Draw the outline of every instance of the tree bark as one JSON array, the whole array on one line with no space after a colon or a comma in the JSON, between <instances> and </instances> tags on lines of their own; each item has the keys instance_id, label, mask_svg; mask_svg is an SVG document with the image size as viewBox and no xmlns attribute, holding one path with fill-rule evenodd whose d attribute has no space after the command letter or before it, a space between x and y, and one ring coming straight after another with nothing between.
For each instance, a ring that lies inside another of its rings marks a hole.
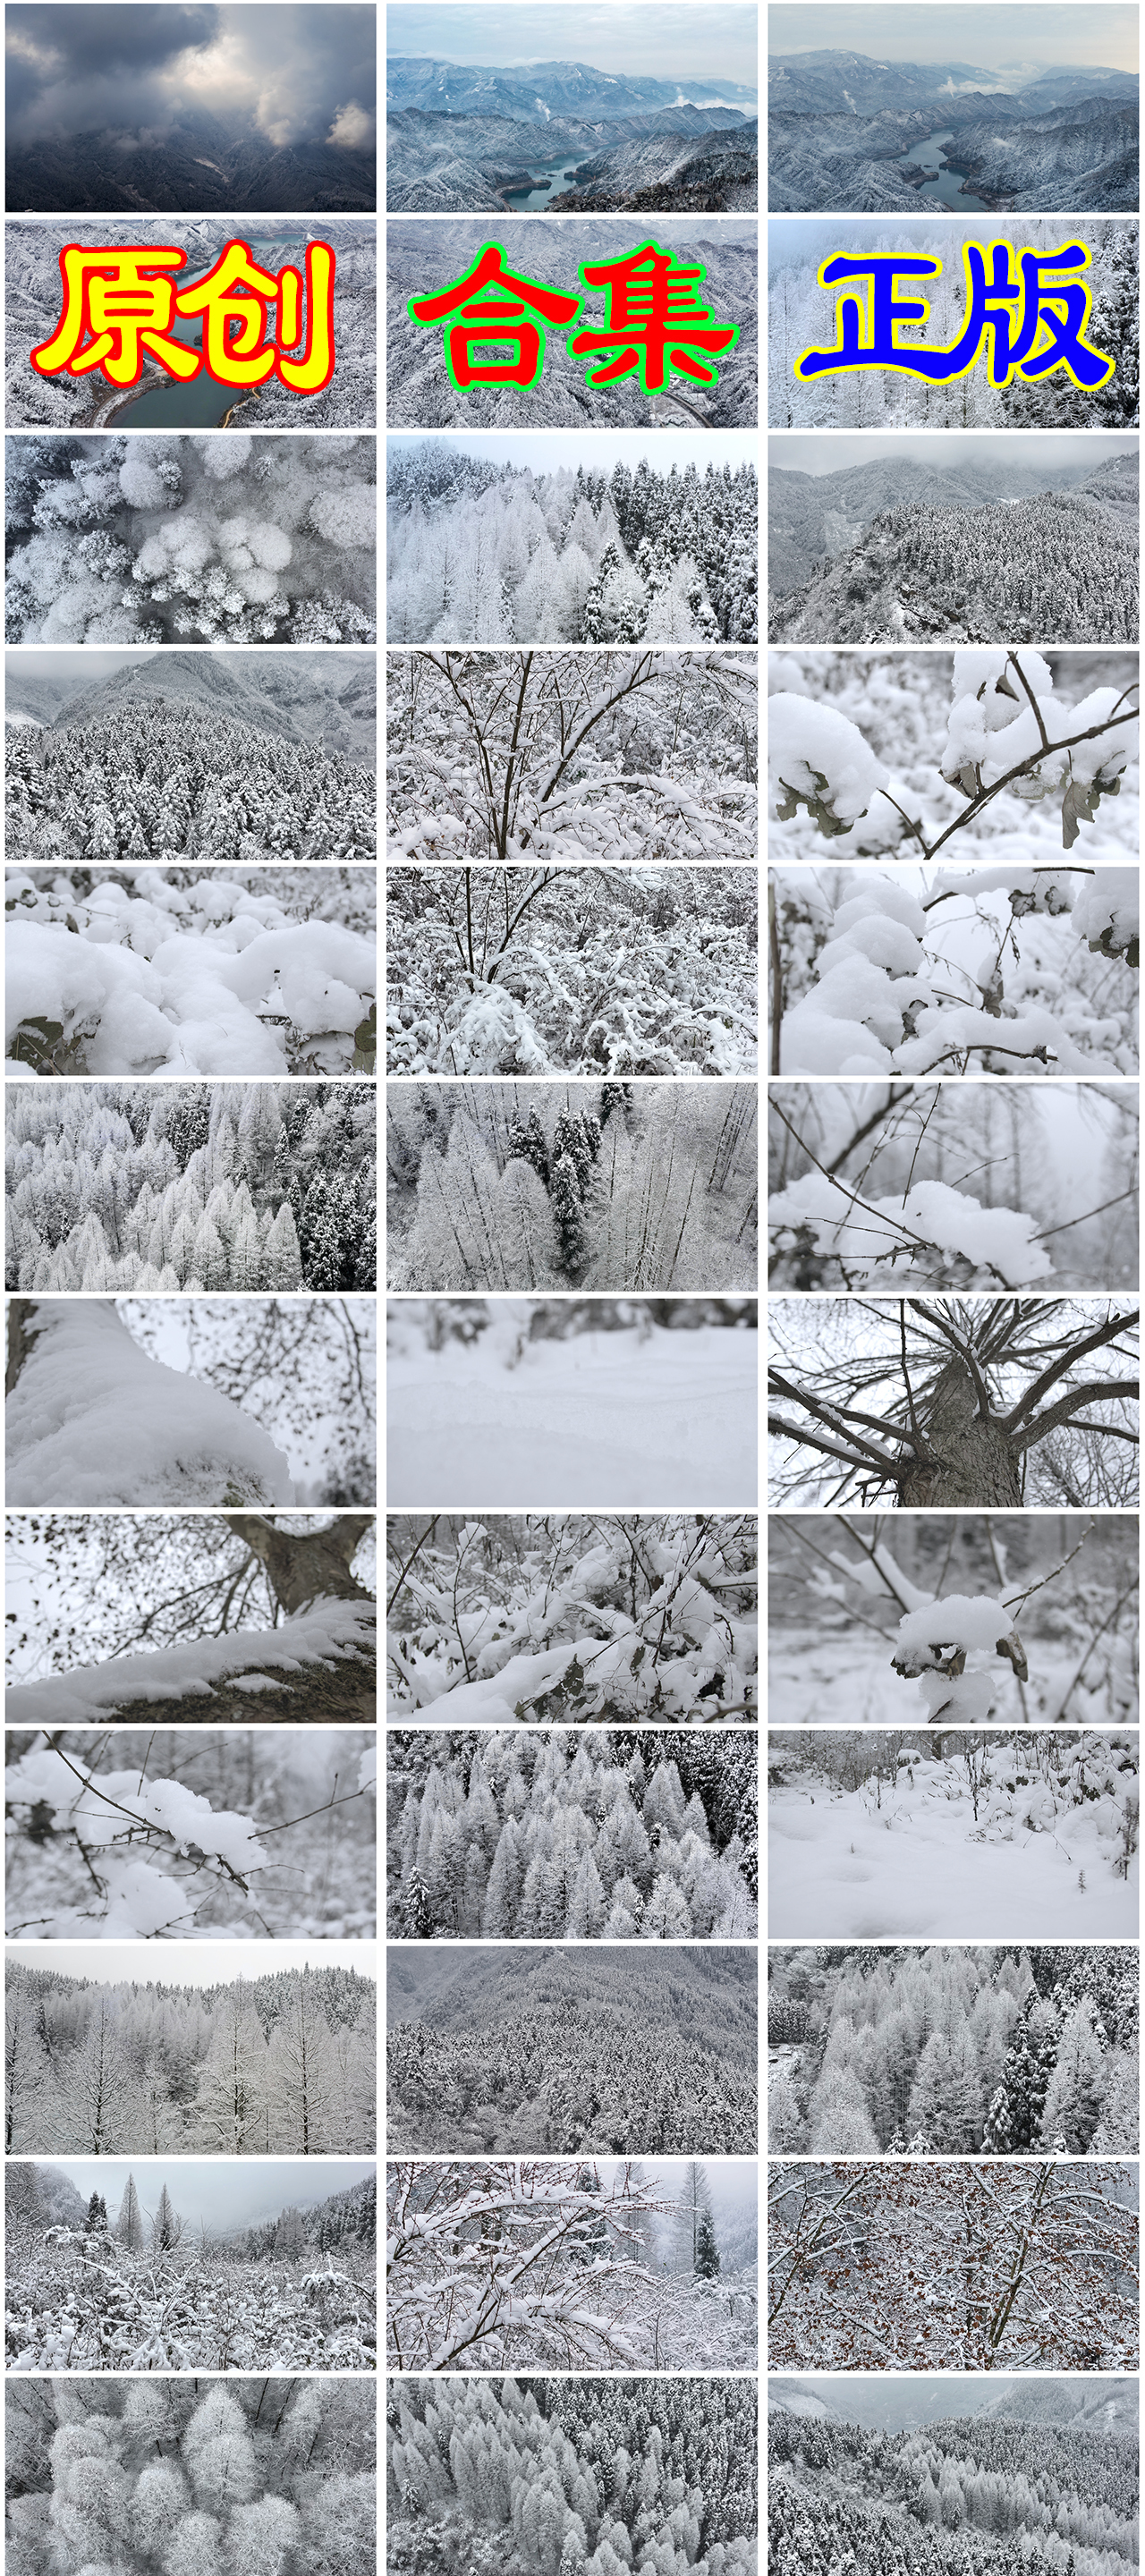
<instances>
[{"instance_id":1,"label":"tree bark","mask_svg":"<svg viewBox=\"0 0 1145 2576\"><path fill-rule=\"evenodd\" d=\"M344 1514L322 1532L311 1535L292 1534L256 1514L227 1514L228 1524L263 1566L280 1607L291 1615L316 1600L332 1597L366 1599L372 1597L350 1572L352 1557L373 1519L373 1514Z\"/></svg>"},{"instance_id":2,"label":"tree bark","mask_svg":"<svg viewBox=\"0 0 1145 2576\"><path fill-rule=\"evenodd\" d=\"M11 1393L31 1352L34 1336L29 1333L29 1320L34 1315L36 1300L24 1298L13 1298L9 1300L8 1317L8 1342L5 1390L6 1395Z\"/></svg>"},{"instance_id":3,"label":"tree bark","mask_svg":"<svg viewBox=\"0 0 1145 2576\"><path fill-rule=\"evenodd\" d=\"M963 1362L954 1356L943 1369L927 1404L919 1409L920 1426L926 1443L926 1455L908 1466L901 1489L901 1508L1021 1509L1021 1495L1018 1457L1001 1422L992 1416L981 1416L975 1384Z\"/></svg>"}]
</instances>

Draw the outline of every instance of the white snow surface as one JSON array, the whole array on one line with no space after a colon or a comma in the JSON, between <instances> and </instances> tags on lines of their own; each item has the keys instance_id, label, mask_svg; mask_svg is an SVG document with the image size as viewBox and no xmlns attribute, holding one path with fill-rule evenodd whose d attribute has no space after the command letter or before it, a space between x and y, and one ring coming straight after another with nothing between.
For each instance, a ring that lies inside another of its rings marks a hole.
<instances>
[{"instance_id":1,"label":"white snow surface","mask_svg":"<svg viewBox=\"0 0 1145 2576\"><path fill-rule=\"evenodd\" d=\"M905 1613L898 1628L898 1643L901 1648L927 1648L936 1643L967 1650L976 1647L994 1647L1001 1636L1009 1634L1012 1626L1011 1616L999 1600L983 1596L950 1595Z\"/></svg>"},{"instance_id":2,"label":"white snow surface","mask_svg":"<svg viewBox=\"0 0 1145 2576\"><path fill-rule=\"evenodd\" d=\"M1120 944L1125 945L1139 931L1139 903L1140 871L1138 867L1125 868L1106 868L1083 882L1083 890L1074 903L1074 919L1078 929L1091 945L1097 945L1106 929L1113 928Z\"/></svg>"},{"instance_id":3,"label":"white snow surface","mask_svg":"<svg viewBox=\"0 0 1145 2576\"><path fill-rule=\"evenodd\" d=\"M646 1340L633 1331L585 1333L564 1341L543 1339L526 1346L518 1366L506 1369L487 1332L472 1346L450 1339L440 1351L391 1349L387 1378L389 1500L392 1508L436 1508L447 1498L453 1508L751 1507L757 1496L757 1336L745 1330L704 1326L690 1332L655 1329Z\"/></svg>"},{"instance_id":4,"label":"white snow surface","mask_svg":"<svg viewBox=\"0 0 1145 2576\"><path fill-rule=\"evenodd\" d=\"M210 1691L219 1683L256 1683L260 1689L274 1690L287 1685L289 1676L321 1663L332 1666L356 1650L373 1649L376 1616L372 1602L333 1598L316 1601L274 1630L239 1629L224 1637L207 1637L153 1653L112 1658L98 1665L15 1687L6 1695L10 1721L25 1727L97 1723L130 1701L176 1702L190 1695ZM260 1667L256 1675L249 1672L252 1661Z\"/></svg>"},{"instance_id":5,"label":"white snow surface","mask_svg":"<svg viewBox=\"0 0 1145 2576\"><path fill-rule=\"evenodd\" d=\"M295 1499L293 1483L284 1454L253 1419L207 1383L149 1358L121 1324L111 1300L40 1300L34 1309L33 1346L7 1401L7 1498L14 1504L67 1507L160 1505L289 1504Z\"/></svg>"},{"instance_id":6,"label":"white snow surface","mask_svg":"<svg viewBox=\"0 0 1145 2576\"><path fill-rule=\"evenodd\" d=\"M374 959L370 942L335 923L313 921L260 930L247 919L195 933L167 935L146 954L114 943L115 931L80 938L61 925L16 921L8 926L6 980L7 1028L38 1017L62 1023L65 1041L88 1030L85 1063L92 1074L119 1075L150 1071L160 1065L171 1073L282 1074L288 1068L285 1022L303 1036L353 1031L364 1015L364 994L373 989Z\"/></svg>"},{"instance_id":7,"label":"white snow surface","mask_svg":"<svg viewBox=\"0 0 1145 2576\"><path fill-rule=\"evenodd\" d=\"M953 1763L919 1760L877 1804L873 1788L838 1792L820 1777L786 1785L773 1794L769 1808L769 1930L772 1938L827 1941L973 1937L982 1940L1136 1940L1138 1927L1137 1862L1125 1882L1112 1868L1119 1819L1108 1792L1060 1814L1041 1783L1018 1795L1012 1814L984 1799L975 1827L970 1796Z\"/></svg>"},{"instance_id":8,"label":"white snow surface","mask_svg":"<svg viewBox=\"0 0 1145 2576\"><path fill-rule=\"evenodd\" d=\"M871 797L888 783L889 774L869 747L858 727L836 709L811 703L805 696L779 691L768 699L769 792L774 802L784 801L785 788L806 797L818 795L840 820L850 821L866 813Z\"/></svg>"},{"instance_id":9,"label":"white snow surface","mask_svg":"<svg viewBox=\"0 0 1145 2576\"><path fill-rule=\"evenodd\" d=\"M985 1208L977 1198L938 1181L917 1182L906 1196L859 1200L844 1184L814 1170L769 1201L769 1227L781 1234L801 1225L814 1228L816 1252L838 1258L854 1281L888 1281L909 1276L926 1244L965 1257L1011 1286L1030 1283L1052 1272L1052 1260L1033 1240L1036 1218L1003 1208Z\"/></svg>"}]
</instances>

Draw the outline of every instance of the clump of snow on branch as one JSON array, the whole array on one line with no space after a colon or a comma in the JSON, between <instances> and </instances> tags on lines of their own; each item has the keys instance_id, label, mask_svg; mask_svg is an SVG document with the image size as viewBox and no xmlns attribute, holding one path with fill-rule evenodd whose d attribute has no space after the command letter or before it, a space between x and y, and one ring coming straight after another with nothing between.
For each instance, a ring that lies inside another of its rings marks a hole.
<instances>
[{"instance_id":1,"label":"clump of snow on branch","mask_svg":"<svg viewBox=\"0 0 1145 2576\"><path fill-rule=\"evenodd\" d=\"M888 775L854 723L834 708L817 705L796 693L780 691L769 698L767 709L769 788L779 819L789 819L801 803L828 837L846 831L855 818L866 813L873 794L888 783Z\"/></svg>"},{"instance_id":2,"label":"clump of snow on branch","mask_svg":"<svg viewBox=\"0 0 1145 2576\"><path fill-rule=\"evenodd\" d=\"M798 1229L813 1233L815 1252L839 1260L849 1284L866 1286L894 1279L931 1276L931 1249L959 1256L973 1266L974 1276L967 1285L983 1285L995 1278L1011 1286L1029 1284L1052 1272L1052 1260L1033 1240L1037 1219L1008 1209L983 1207L976 1197L938 1181L917 1182L904 1197L860 1198L845 1184L815 1170L769 1201L769 1224L775 1249L784 1249Z\"/></svg>"},{"instance_id":3,"label":"clump of snow on branch","mask_svg":"<svg viewBox=\"0 0 1145 2576\"><path fill-rule=\"evenodd\" d=\"M238 1629L223 1637L207 1637L152 1653L114 1658L92 1667L17 1686L8 1698L23 1711L22 1724L94 1723L137 1700L166 1703L201 1694L208 1696L223 1682L258 1693L281 1694L282 1713L289 1715L289 1677L320 1665L330 1666L373 1649L375 1613L372 1602L329 1598L288 1618L275 1630Z\"/></svg>"},{"instance_id":4,"label":"clump of snow on branch","mask_svg":"<svg viewBox=\"0 0 1145 2576\"><path fill-rule=\"evenodd\" d=\"M48 1300L37 1303L30 1328L31 1346L6 1408L9 1499L14 1503L71 1506L289 1504L295 1497L285 1455L251 1417L207 1383L149 1358L122 1325L111 1302L90 1300L82 1303Z\"/></svg>"}]
</instances>

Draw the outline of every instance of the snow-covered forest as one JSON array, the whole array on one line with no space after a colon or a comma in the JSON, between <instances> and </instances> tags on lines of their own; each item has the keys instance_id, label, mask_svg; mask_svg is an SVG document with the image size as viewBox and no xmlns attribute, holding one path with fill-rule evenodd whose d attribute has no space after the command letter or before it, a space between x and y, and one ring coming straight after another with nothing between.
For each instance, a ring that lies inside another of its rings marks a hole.
<instances>
[{"instance_id":1,"label":"snow-covered forest","mask_svg":"<svg viewBox=\"0 0 1145 2576\"><path fill-rule=\"evenodd\" d=\"M1012 2576L1029 2567L1043 2567L1057 2576L1126 2576L1137 2549L1138 2461L1134 2381L1039 2380L1030 2393L1055 2405L1054 2415L1028 2421L1008 2393L986 2409L958 2413L960 2390L947 2387L942 2413L905 2419L854 2416L846 2385L832 2389L830 2411L778 2380L769 2413L769 2532L775 2576L827 2576L849 2550L869 2576L894 2576L908 2566L914 2576ZM1092 2391L1107 2400L1086 2417L1081 2409Z\"/></svg>"},{"instance_id":2,"label":"snow-covered forest","mask_svg":"<svg viewBox=\"0 0 1145 2576\"><path fill-rule=\"evenodd\" d=\"M1139 1765L1136 1734L1002 1729L966 1733L954 1728L775 1732L769 1740L768 1827L770 1932L778 1940L885 1940L919 1938L1136 1940L1138 1924Z\"/></svg>"},{"instance_id":3,"label":"snow-covered forest","mask_svg":"<svg viewBox=\"0 0 1145 2576\"><path fill-rule=\"evenodd\" d=\"M1030 2155L1106 2156L1138 2153L1139 1983L1136 1949L1086 1945L816 1950L770 1948L768 1955L768 2150L773 2155Z\"/></svg>"},{"instance_id":4,"label":"snow-covered forest","mask_svg":"<svg viewBox=\"0 0 1145 2576\"><path fill-rule=\"evenodd\" d=\"M745 1297L581 1298L403 1299L392 1302L388 1323L387 1384L388 1495L396 1510L432 1509L449 1496L456 1509L601 1507L750 1509L756 1502L757 1361L754 1300ZM613 1673L629 1665L641 1641L635 1622L609 1645Z\"/></svg>"},{"instance_id":5,"label":"snow-covered forest","mask_svg":"<svg viewBox=\"0 0 1145 2576\"><path fill-rule=\"evenodd\" d=\"M9 715L5 736L6 848L9 862L74 864L77 858L101 862L176 857L222 863L369 861L376 852L376 795L373 771L364 760L347 758L338 747L260 720L268 693L181 685L185 670L174 670L169 693L150 685L106 695L99 683L50 724ZM173 653L160 662L184 665L193 657ZM292 656L314 668L319 656ZM9 671L9 706L18 675ZM207 655L192 662L195 677Z\"/></svg>"},{"instance_id":6,"label":"snow-covered forest","mask_svg":"<svg viewBox=\"0 0 1145 2576\"><path fill-rule=\"evenodd\" d=\"M510 2378L469 2384L457 2379L422 2381L396 2380L387 2401L387 2563L391 2576L412 2576L419 2568L463 2561L473 2576L542 2576L559 2563L584 2565L587 2576L614 2576L625 2566L644 2576L662 2576L670 2551L673 2576L752 2576L757 2515L757 2393L751 2381L728 2379L532 2379L524 2391Z\"/></svg>"},{"instance_id":7,"label":"snow-covered forest","mask_svg":"<svg viewBox=\"0 0 1145 2576\"><path fill-rule=\"evenodd\" d=\"M631 2161L538 2161L517 2157L511 2162L394 2161L388 2166L387 2355L391 2368L434 2372L538 2368L715 2372L756 2369L757 2255L756 2167L753 2162L659 2161L651 2170Z\"/></svg>"},{"instance_id":8,"label":"snow-covered forest","mask_svg":"<svg viewBox=\"0 0 1145 2576\"><path fill-rule=\"evenodd\" d=\"M657 1933L651 1904L643 1917L649 1940L673 1942L671 1949L601 1950L480 1946L440 1957L436 1948L394 1946L387 1957L387 2144L392 2152L700 2155L754 2153L757 2145L757 1984L755 1948L680 1947L673 1886L665 1879ZM566 1864L570 1906L574 1875Z\"/></svg>"},{"instance_id":9,"label":"snow-covered forest","mask_svg":"<svg viewBox=\"0 0 1145 2576\"><path fill-rule=\"evenodd\" d=\"M8 441L6 629L12 643L51 645L196 642L369 643L375 639L376 536L375 439L326 432L251 436L235 430L223 437L174 434L23 435Z\"/></svg>"},{"instance_id":10,"label":"snow-covered forest","mask_svg":"<svg viewBox=\"0 0 1145 2576\"><path fill-rule=\"evenodd\" d=\"M1135 2370L1139 2355L1137 2280L1138 2188L1136 2164L989 2161L772 2165L769 2177L769 2355L776 2368L968 2370Z\"/></svg>"},{"instance_id":11,"label":"snow-covered forest","mask_svg":"<svg viewBox=\"0 0 1145 2576\"><path fill-rule=\"evenodd\" d=\"M192 2576L192 2570L240 2564L254 2576L374 2576L376 2438L374 2390L353 2380L231 2378L208 2388L172 2376L149 2375L138 2382L104 2382L96 2402L67 2378L10 2379L6 2413L9 2551L20 2576L75 2576L102 2557L129 2576Z\"/></svg>"},{"instance_id":12,"label":"snow-covered forest","mask_svg":"<svg viewBox=\"0 0 1145 2576\"><path fill-rule=\"evenodd\" d=\"M1116 651L990 652L774 651L768 658L768 696L781 699L771 737L769 843L776 862L820 861L820 885L828 898L845 882L844 873L826 865L822 839L845 837L847 858L914 860L894 875L926 906L928 939L942 932L967 895L1005 894L1010 880L995 871L1027 869L1030 881L1014 880L1023 964L1077 978L1083 966L1069 904L1088 891L1092 866L1137 860L1140 764L1131 726L1137 710L1138 656ZM942 845L952 861L932 879L918 866ZM1029 696L1035 698L1054 753L1042 745ZM1119 985L1102 972L1102 1017ZM1039 889L1054 903L1030 903Z\"/></svg>"},{"instance_id":13,"label":"snow-covered forest","mask_svg":"<svg viewBox=\"0 0 1145 2576\"><path fill-rule=\"evenodd\" d=\"M120 426L133 431L219 425L225 413L237 409L245 427L370 430L376 422L376 227L327 218L307 224L254 222L249 214L191 220L166 213L156 219L132 217L131 242L144 250L173 246L187 253L183 269L166 271L177 294L197 283L236 238L248 244L255 267L275 275L288 263L301 278L300 331L288 355L304 356L309 328L305 259L307 242L324 242L335 254L332 300L333 377L323 390L303 396L272 373L260 387L216 382L204 370L184 383L159 366L144 345L140 385L118 392L102 370L44 378L30 363L29 350L51 339L62 317L60 254L76 233L58 222L9 224L5 273L6 419L10 428L72 429ZM84 249L122 247L123 217L108 224L84 218ZM191 346L202 360L204 319L175 316L167 336ZM271 305L265 339L274 340L278 314Z\"/></svg>"},{"instance_id":14,"label":"snow-covered forest","mask_svg":"<svg viewBox=\"0 0 1145 2576\"><path fill-rule=\"evenodd\" d=\"M12 1726L7 1741L6 1929L8 1937L51 1941L289 1939L371 1941L375 1936L374 1736L342 1729L260 1727L70 1729L65 1738Z\"/></svg>"},{"instance_id":15,"label":"snow-covered forest","mask_svg":"<svg viewBox=\"0 0 1145 2576\"><path fill-rule=\"evenodd\" d=\"M386 1747L388 1929L397 1940L513 1939L602 1940L754 1939L758 1882L757 1752L754 1732L593 1728L452 1731L444 1737L417 1730L391 1730ZM434 1973L440 1981L455 1973L438 1957Z\"/></svg>"},{"instance_id":16,"label":"snow-covered forest","mask_svg":"<svg viewBox=\"0 0 1145 2576\"><path fill-rule=\"evenodd\" d=\"M1131 1508L1137 1500L1137 1314L1114 1300L1057 1298L971 1300L914 1296L897 1300L773 1298L769 1308L773 1455L772 1500L782 1509L888 1502L911 1509ZM984 1642L976 1636L953 1640L960 1647Z\"/></svg>"},{"instance_id":17,"label":"snow-covered forest","mask_svg":"<svg viewBox=\"0 0 1145 2576\"><path fill-rule=\"evenodd\" d=\"M168 1083L152 1088L78 1082L48 1093L28 1085L9 1086L6 1103L7 1286L37 1292L144 1290L372 1290L376 1283L376 1111L372 1090L317 1083L302 1085Z\"/></svg>"},{"instance_id":18,"label":"snow-covered forest","mask_svg":"<svg viewBox=\"0 0 1145 2576\"><path fill-rule=\"evenodd\" d=\"M285 1968L235 1973L228 1951L212 1953L218 1979L208 1983L197 1971L209 1963L197 1952L193 1983L179 1982L180 1957L166 1953L162 1976L140 1977L134 1945L124 1944L99 1964L98 1978L65 1973L86 1961L86 1945L72 1944L63 1956L35 1949L6 1953L5 2140L8 2154L159 2155L172 2150L241 2156L355 2154L375 2145L375 1984L354 1967L310 1953Z\"/></svg>"},{"instance_id":19,"label":"snow-covered forest","mask_svg":"<svg viewBox=\"0 0 1145 2576\"><path fill-rule=\"evenodd\" d=\"M8 1061L32 1074L147 1076L153 1074L373 1075L376 1058L375 870L281 867L231 871L123 866L114 869L8 870L6 886L6 1020Z\"/></svg>"},{"instance_id":20,"label":"snow-covered forest","mask_svg":"<svg viewBox=\"0 0 1145 2576\"><path fill-rule=\"evenodd\" d=\"M7 2367L12 2371L361 2371L375 2367L376 2184L373 2166L326 2160L311 2167L274 2159L243 2165L162 2160L137 2168L109 2159L105 2166L9 2162L6 2169Z\"/></svg>"},{"instance_id":21,"label":"snow-covered forest","mask_svg":"<svg viewBox=\"0 0 1145 2576\"><path fill-rule=\"evenodd\" d=\"M375 1527L371 1514L354 1512L104 1515L53 1512L9 1515L6 1545L8 1707L13 1723L25 1727L94 1726L112 1717L143 1725L161 1700L180 1726L287 1716L321 1723L375 1715L374 1645ZM160 1821L137 1804L131 1817L141 1848L152 1838L166 1865L177 1856L178 1836L162 1843ZM164 1737L174 1760L201 1762L211 1788L218 1776L210 1749L191 1755L196 1739ZM249 1753L240 1770L223 1776L254 1801L260 1772ZM68 1784L49 1768L41 1794L54 1802ZM257 1713L251 1706L251 1685L270 1695ZM196 1811L196 1840L204 1848L202 1801ZM102 1818L109 1850L117 1839L111 1818ZM89 1810L85 1836L98 1857ZM359 1744L363 1762L373 1749L369 1738Z\"/></svg>"},{"instance_id":22,"label":"snow-covered forest","mask_svg":"<svg viewBox=\"0 0 1145 2576\"><path fill-rule=\"evenodd\" d=\"M578 463L543 473L494 461L458 442L391 440L387 492L388 547L386 629L389 644L505 646L520 643L692 645L753 642L757 635L757 478L753 463L708 463L702 475L684 445L665 430L632 466L618 461L609 476Z\"/></svg>"},{"instance_id":23,"label":"snow-covered forest","mask_svg":"<svg viewBox=\"0 0 1145 2576\"><path fill-rule=\"evenodd\" d=\"M910 1724L939 1712L947 1722L986 1718L1015 1722L1137 1725L1139 1710L1138 1534L1135 1520L1114 1515L911 1514L893 1522L879 1514L777 1516L770 1527L769 1709L782 1724ZM963 1645L944 1629L970 1618L972 1602L987 1634ZM904 1651L903 1623L926 1611L933 1634Z\"/></svg>"},{"instance_id":24,"label":"snow-covered forest","mask_svg":"<svg viewBox=\"0 0 1145 2576\"><path fill-rule=\"evenodd\" d=\"M753 1071L757 1058L757 876L754 868L573 868L538 869L392 868L387 873L387 1064L393 1074L488 1074L605 1073L614 1076L707 1077Z\"/></svg>"},{"instance_id":25,"label":"snow-covered forest","mask_svg":"<svg viewBox=\"0 0 1145 2576\"><path fill-rule=\"evenodd\" d=\"M756 1085L573 1083L481 1083L390 1084L387 1100L387 1282L393 1289L741 1289L756 1286L759 1271Z\"/></svg>"},{"instance_id":26,"label":"snow-covered forest","mask_svg":"<svg viewBox=\"0 0 1145 2576\"><path fill-rule=\"evenodd\" d=\"M1082 336L1116 371L1097 389L1080 387L1065 367L1032 379L1018 370L1007 387L994 388L985 350L967 373L940 384L884 366L798 376L795 366L804 353L835 350L838 300L865 291L862 279L825 288L819 284L819 268L837 255L856 256L856 227L835 221L770 228L768 422L773 428L890 429L1118 428L1135 426L1138 418L1138 226L1091 217L1084 230L1091 261L1084 278L1093 300ZM898 219L863 233L862 254L938 260L941 274L897 279L897 296L926 298L926 321L895 324L895 346L933 350L955 347L966 328L972 299L961 245L967 240L979 245L989 273L989 246L1002 240L1011 244L1010 272L1024 252L1055 253L1074 237L1059 217L1019 221L975 216L954 228L944 207L938 218Z\"/></svg>"},{"instance_id":27,"label":"snow-covered forest","mask_svg":"<svg viewBox=\"0 0 1145 2576\"><path fill-rule=\"evenodd\" d=\"M577 358L569 345L583 332L607 329L608 290L583 278L584 268L626 260L634 246L631 221L609 221L586 210L584 215L498 220L496 232L503 268L579 301L580 310L544 331L542 364L536 382L459 385L445 348L450 319L430 326L414 320L410 304L438 296L476 267L491 234L488 219L475 216L436 223L390 221L386 229L386 322L387 420L391 428L546 429L687 429L700 422L708 431L753 426L759 420L757 252L758 226L734 217L716 224L696 214L657 222L656 245L693 274L685 291L690 302L710 314L709 329L734 328L735 342L710 358L701 348L694 353L702 367L711 366L714 382L678 378L666 359L663 393L644 393L640 370L602 385L593 380L608 357ZM516 364L521 341L490 328L470 354L481 367Z\"/></svg>"},{"instance_id":28,"label":"snow-covered forest","mask_svg":"<svg viewBox=\"0 0 1145 2576\"><path fill-rule=\"evenodd\" d=\"M306 1503L352 1506L375 1500L374 1306L369 1299L340 1297L251 1300L19 1299L10 1306L6 1417L8 1496L13 1504L62 1507L190 1505L241 1509Z\"/></svg>"},{"instance_id":29,"label":"snow-covered forest","mask_svg":"<svg viewBox=\"0 0 1145 2576\"><path fill-rule=\"evenodd\" d=\"M860 522L836 521L835 548L819 555L798 587L774 591L768 610L773 643L989 645L1000 634L1017 646L1137 644L1140 636L1137 448L1103 454L1095 446L1090 474L1062 486L987 497L912 495L909 481L923 469L910 455L899 457L903 487L890 503L861 509ZM774 478L775 538L782 539L784 502ZM1005 451L1015 433L1001 432L992 443ZM968 440L989 441L991 433L971 432ZM786 480L799 480L795 456ZM983 465L1006 462L982 452Z\"/></svg>"},{"instance_id":30,"label":"snow-covered forest","mask_svg":"<svg viewBox=\"0 0 1145 2576\"><path fill-rule=\"evenodd\" d=\"M773 1083L769 1108L769 1279L775 1288L877 1290L903 1285L969 1289L1008 1287L1133 1288L1138 1277L1138 1111L1135 1085L1027 1084L861 1083Z\"/></svg>"},{"instance_id":31,"label":"snow-covered forest","mask_svg":"<svg viewBox=\"0 0 1145 2576\"><path fill-rule=\"evenodd\" d=\"M529 928L515 939L514 969L522 973L538 923L562 917L554 900L532 909L553 882L546 863L566 857L603 863L754 860L758 729L756 656L722 651L684 652L605 650L590 662L571 652L392 652L387 658L388 831L391 858L533 862L506 875L519 899L528 894ZM485 903L478 907L483 970L506 957L506 931L518 931L516 900L505 926ZM669 900L683 901L690 878L673 873L651 880L660 930L670 927ZM586 879L602 903L617 879Z\"/></svg>"}]
</instances>

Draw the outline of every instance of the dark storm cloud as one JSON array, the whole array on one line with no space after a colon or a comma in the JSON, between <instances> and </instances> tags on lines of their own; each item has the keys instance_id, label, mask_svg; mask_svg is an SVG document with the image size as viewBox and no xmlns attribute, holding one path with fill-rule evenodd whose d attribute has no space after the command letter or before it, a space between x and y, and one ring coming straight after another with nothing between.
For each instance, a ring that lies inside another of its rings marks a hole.
<instances>
[{"instance_id":1,"label":"dark storm cloud","mask_svg":"<svg viewBox=\"0 0 1145 2576\"><path fill-rule=\"evenodd\" d=\"M175 119L204 112L230 122L248 119L275 144L321 139L338 123L336 139L365 144L375 111L375 9L366 5L260 6L179 6L175 0L118 5L116 0L90 0L90 5L39 5L41 0L18 0L6 12L8 137L10 144L72 134L165 132Z\"/></svg>"}]
</instances>

